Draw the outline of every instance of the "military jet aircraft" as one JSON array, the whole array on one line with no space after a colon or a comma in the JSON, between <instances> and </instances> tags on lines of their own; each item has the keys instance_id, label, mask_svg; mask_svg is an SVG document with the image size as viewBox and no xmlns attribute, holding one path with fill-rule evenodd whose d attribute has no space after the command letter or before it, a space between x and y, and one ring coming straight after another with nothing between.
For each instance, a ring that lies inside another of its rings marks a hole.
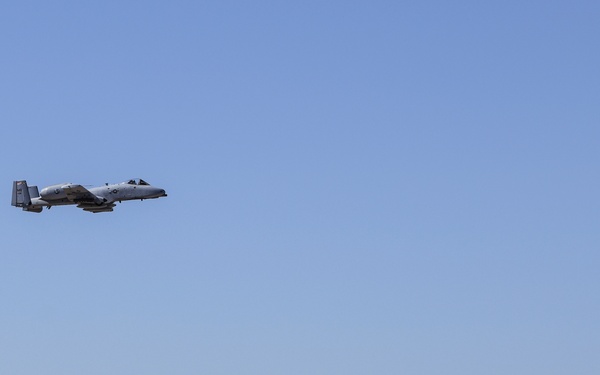
<instances>
[{"instance_id":1,"label":"military jet aircraft","mask_svg":"<svg viewBox=\"0 0 600 375\"><path fill-rule=\"evenodd\" d=\"M88 189L81 185L68 183L53 185L44 188L39 192L37 186L28 186L25 180L13 181L12 206L21 207L25 211L40 213L46 206L49 210L52 206L65 205L75 205L85 211L94 213L103 212L111 212L118 202L129 200L142 200L162 197L167 195L164 189L152 186L141 179L134 179L116 184L105 184L105 186L93 187Z\"/></svg>"}]
</instances>

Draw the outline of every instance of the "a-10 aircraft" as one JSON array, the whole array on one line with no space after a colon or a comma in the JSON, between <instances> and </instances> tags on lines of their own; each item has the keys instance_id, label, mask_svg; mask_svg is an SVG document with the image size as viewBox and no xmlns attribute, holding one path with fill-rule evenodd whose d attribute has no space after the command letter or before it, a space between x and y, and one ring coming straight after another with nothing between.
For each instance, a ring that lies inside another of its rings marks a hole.
<instances>
[{"instance_id":1,"label":"a-10 aircraft","mask_svg":"<svg viewBox=\"0 0 600 375\"><path fill-rule=\"evenodd\" d=\"M40 213L46 206L49 210L52 206L67 205L75 205L85 211L94 213L103 212L111 212L116 203L129 200L142 200L162 197L167 195L164 189L152 186L141 179L134 179L116 184L108 184L98 187L86 188L81 185L69 183L59 184L46 187L39 192L37 186L28 186L25 180L13 181L12 206L21 207L25 211Z\"/></svg>"}]
</instances>

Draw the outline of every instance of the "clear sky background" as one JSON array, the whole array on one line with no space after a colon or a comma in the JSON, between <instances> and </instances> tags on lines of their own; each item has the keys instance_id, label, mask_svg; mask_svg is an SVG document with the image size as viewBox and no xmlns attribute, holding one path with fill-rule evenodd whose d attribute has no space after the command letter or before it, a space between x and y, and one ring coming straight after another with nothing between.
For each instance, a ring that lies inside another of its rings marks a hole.
<instances>
[{"instance_id":1,"label":"clear sky background","mask_svg":"<svg viewBox=\"0 0 600 375\"><path fill-rule=\"evenodd\" d=\"M78 374L599 374L600 370L600 271L600 153L600 4L596 1L395 1L41 2L4 3L0 9L0 155L2 159L0 195L4 199L0 219L0 374ZM9 206L12 181L20 178L40 187L63 182L98 185L140 177L168 191L168 198L119 204L113 213L90 214L73 207L57 207L37 215Z\"/></svg>"}]
</instances>

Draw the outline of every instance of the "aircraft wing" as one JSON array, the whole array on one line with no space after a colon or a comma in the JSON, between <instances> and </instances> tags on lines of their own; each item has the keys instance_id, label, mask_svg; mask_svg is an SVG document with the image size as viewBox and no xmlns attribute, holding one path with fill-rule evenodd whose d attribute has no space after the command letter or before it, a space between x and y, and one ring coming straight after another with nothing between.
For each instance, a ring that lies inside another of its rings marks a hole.
<instances>
[{"instance_id":1,"label":"aircraft wing","mask_svg":"<svg viewBox=\"0 0 600 375\"><path fill-rule=\"evenodd\" d=\"M85 211L94 213L103 212L109 212L113 211L114 203L106 203L106 199L97 196L81 185L73 184L68 184L61 187L66 194L67 199L77 204L77 208L81 208Z\"/></svg>"},{"instance_id":2,"label":"aircraft wing","mask_svg":"<svg viewBox=\"0 0 600 375\"><path fill-rule=\"evenodd\" d=\"M83 186L75 184L68 184L61 187L66 194L67 198L75 203L86 202L98 202L98 203L102 202L102 199L93 194Z\"/></svg>"}]
</instances>

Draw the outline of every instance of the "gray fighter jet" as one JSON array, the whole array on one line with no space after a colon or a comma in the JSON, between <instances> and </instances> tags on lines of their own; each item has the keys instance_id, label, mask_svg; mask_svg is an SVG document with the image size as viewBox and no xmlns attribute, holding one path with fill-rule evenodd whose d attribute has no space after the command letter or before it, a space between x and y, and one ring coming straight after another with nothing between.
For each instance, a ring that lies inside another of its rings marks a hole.
<instances>
[{"instance_id":1,"label":"gray fighter jet","mask_svg":"<svg viewBox=\"0 0 600 375\"><path fill-rule=\"evenodd\" d=\"M37 186L28 186L25 180L13 181L12 206L21 207L25 211L40 213L46 206L49 210L52 206L65 205L76 205L86 211L94 213L103 212L111 212L117 203L128 200L142 200L162 197L167 195L164 189L152 186L141 179L133 179L126 182L115 184L105 184L105 186L86 188L81 185L69 183L59 184L46 187L39 192Z\"/></svg>"}]
</instances>

